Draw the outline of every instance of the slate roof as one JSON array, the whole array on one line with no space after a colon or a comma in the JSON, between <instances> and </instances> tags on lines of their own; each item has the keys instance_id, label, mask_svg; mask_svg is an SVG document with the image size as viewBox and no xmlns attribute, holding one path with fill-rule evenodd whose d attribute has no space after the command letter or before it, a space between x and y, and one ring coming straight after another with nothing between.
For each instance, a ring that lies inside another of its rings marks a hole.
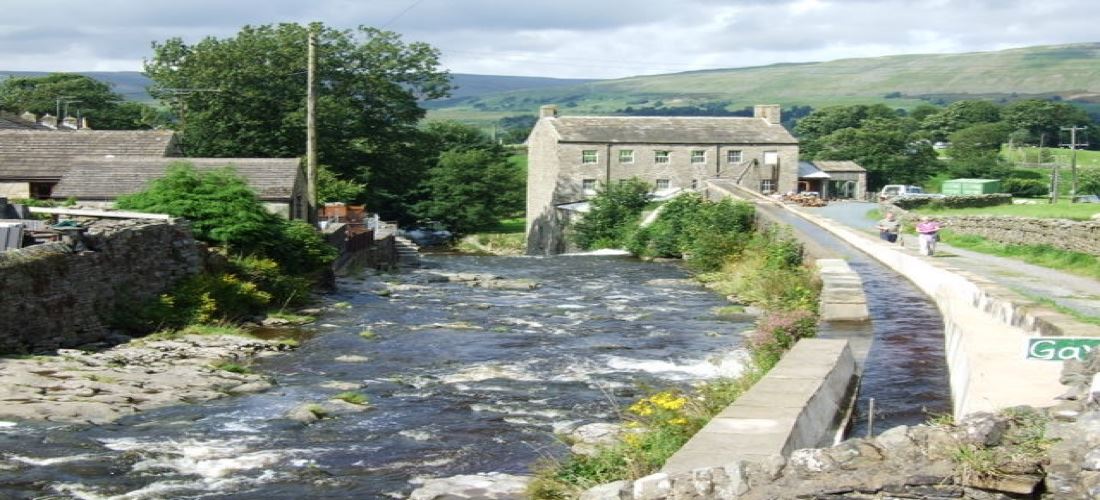
<instances>
[{"instance_id":1,"label":"slate roof","mask_svg":"<svg viewBox=\"0 0 1100 500\"><path fill-rule=\"evenodd\" d=\"M182 158L148 157L105 158L101 157L80 157L73 159L69 170L53 190L51 197L62 199L71 197L82 200L112 200L123 194L129 194L144 189L150 181L162 177L169 166L175 163L189 163L199 170L211 170L231 165L243 177L264 201L286 201L291 199L300 168L298 158L278 159L252 158Z\"/></svg>"},{"instance_id":2,"label":"slate roof","mask_svg":"<svg viewBox=\"0 0 1100 500\"><path fill-rule=\"evenodd\" d=\"M5 113L0 113L0 130L52 130L46 127L33 122L27 121L18 116L12 115Z\"/></svg>"},{"instance_id":3,"label":"slate roof","mask_svg":"<svg viewBox=\"0 0 1100 500\"><path fill-rule=\"evenodd\" d=\"M799 161L798 166L798 177L801 179L827 179L831 177L812 163L807 161Z\"/></svg>"},{"instance_id":4,"label":"slate roof","mask_svg":"<svg viewBox=\"0 0 1100 500\"><path fill-rule=\"evenodd\" d=\"M740 117L611 117L566 116L547 119L559 136L559 142L602 143L671 144L797 144L797 140L782 125L772 125L762 118Z\"/></svg>"},{"instance_id":5,"label":"slate roof","mask_svg":"<svg viewBox=\"0 0 1100 500\"><path fill-rule=\"evenodd\" d=\"M90 130L68 131L46 130L18 130L0 129L0 179L19 180L56 180L62 178L75 156L166 156L176 153L174 132L165 130L130 130L124 131Z\"/></svg>"},{"instance_id":6,"label":"slate roof","mask_svg":"<svg viewBox=\"0 0 1100 500\"><path fill-rule=\"evenodd\" d=\"M865 169L853 161L814 161L813 164L822 171L829 172L865 172Z\"/></svg>"}]
</instances>

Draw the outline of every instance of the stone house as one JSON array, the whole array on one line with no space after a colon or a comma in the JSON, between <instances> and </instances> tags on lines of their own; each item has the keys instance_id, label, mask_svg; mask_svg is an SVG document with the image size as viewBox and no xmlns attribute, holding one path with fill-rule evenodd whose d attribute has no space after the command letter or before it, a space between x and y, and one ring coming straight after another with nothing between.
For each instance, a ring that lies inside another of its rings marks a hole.
<instances>
[{"instance_id":1,"label":"stone house","mask_svg":"<svg viewBox=\"0 0 1100 500\"><path fill-rule=\"evenodd\" d=\"M287 218L305 219L305 175L298 158L275 159L261 158L182 158L138 156L113 158L91 157L77 157L73 159L67 172L53 190L49 197L57 201L72 199L85 206L110 206L119 196L143 190L150 182L163 176L172 164L188 164L200 171L231 167L248 182L269 211Z\"/></svg>"},{"instance_id":2,"label":"stone house","mask_svg":"<svg viewBox=\"0 0 1100 500\"><path fill-rule=\"evenodd\" d=\"M831 199L864 199L866 194L866 171L863 167L852 161L832 161L818 160L813 162L799 161L799 178L797 192L804 192L808 191L817 192L824 198Z\"/></svg>"},{"instance_id":3,"label":"stone house","mask_svg":"<svg viewBox=\"0 0 1100 500\"><path fill-rule=\"evenodd\" d=\"M634 178L651 183L656 194L666 194L703 187L705 180L717 178L729 179L744 187L764 193L796 191L798 179L798 142L780 123L780 107L776 105L757 105L753 117L620 117L558 116L557 106L542 106L539 119L528 138L527 228L527 251L531 254L554 254L565 250L562 233L568 214L562 208L584 201L596 193L599 186Z\"/></svg>"},{"instance_id":4,"label":"stone house","mask_svg":"<svg viewBox=\"0 0 1100 500\"><path fill-rule=\"evenodd\" d=\"M142 189L152 180L161 176L170 164L180 161L190 163L200 170L233 165L250 184L270 211L287 217L305 218L305 179L298 158L277 159L257 158L184 158L175 133L169 130L102 130L28 129L0 129L0 197L12 199L75 199L80 203L92 205L110 205L119 195L132 193Z\"/></svg>"}]
</instances>

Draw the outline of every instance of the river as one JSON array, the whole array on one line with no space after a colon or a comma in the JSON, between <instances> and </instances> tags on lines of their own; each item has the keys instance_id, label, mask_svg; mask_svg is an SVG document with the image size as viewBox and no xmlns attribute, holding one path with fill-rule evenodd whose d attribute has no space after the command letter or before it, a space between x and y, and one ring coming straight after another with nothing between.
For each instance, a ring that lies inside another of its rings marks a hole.
<instances>
[{"instance_id":1,"label":"river","mask_svg":"<svg viewBox=\"0 0 1100 500\"><path fill-rule=\"evenodd\" d=\"M618 420L617 410L647 389L685 385L700 379L737 375L743 366L742 333L751 327L751 320L732 321L715 316L713 309L728 304L723 298L696 285L650 281L684 279L688 274L677 265L606 256L565 256L550 258L428 256L428 270L345 281L326 301L350 306L323 316L297 351L259 360L256 371L274 376L279 386L265 393L160 409L104 426L0 422L0 498L264 498L404 498L420 478L493 471L525 474L539 458L561 456L568 449L555 434L583 423ZM532 291L487 290L453 282L397 287L393 295L377 294L383 282L419 282L430 272L481 273L536 280L542 286ZM355 385L370 401L372 409L306 425L284 418L289 411L305 403L321 402L347 388Z\"/></svg>"}]
</instances>

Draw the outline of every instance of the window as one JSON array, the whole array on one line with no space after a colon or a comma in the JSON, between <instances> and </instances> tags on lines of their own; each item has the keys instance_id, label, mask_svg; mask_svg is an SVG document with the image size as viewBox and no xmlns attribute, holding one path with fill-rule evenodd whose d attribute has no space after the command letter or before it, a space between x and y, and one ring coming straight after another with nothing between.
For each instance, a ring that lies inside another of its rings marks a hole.
<instances>
[{"instance_id":1,"label":"window","mask_svg":"<svg viewBox=\"0 0 1100 500\"><path fill-rule=\"evenodd\" d=\"M763 156L764 164L767 165L779 165L779 156L777 151L765 151Z\"/></svg>"},{"instance_id":2,"label":"window","mask_svg":"<svg viewBox=\"0 0 1100 500\"><path fill-rule=\"evenodd\" d=\"M763 193L770 193L774 192L775 187L774 180L770 179L764 179L760 181L760 191Z\"/></svg>"},{"instance_id":3,"label":"window","mask_svg":"<svg viewBox=\"0 0 1100 500\"><path fill-rule=\"evenodd\" d=\"M597 150L583 150L582 153L581 164L594 164L598 162Z\"/></svg>"},{"instance_id":4,"label":"window","mask_svg":"<svg viewBox=\"0 0 1100 500\"><path fill-rule=\"evenodd\" d=\"M667 179L657 179L655 183L656 183L656 190L661 191L669 189L670 185L670 181Z\"/></svg>"},{"instance_id":5,"label":"window","mask_svg":"<svg viewBox=\"0 0 1100 500\"><path fill-rule=\"evenodd\" d=\"M702 163L706 162L706 150L693 150L691 153L691 163L695 164Z\"/></svg>"},{"instance_id":6,"label":"window","mask_svg":"<svg viewBox=\"0 0 1100 500\"><path fill-rule=\"evenodd\" d=\"M691 189L693 189L693 190L698 188L698 181L697 179L693 179L691 182Z\"/></svg>"},{"instance_id":7,"label":"window","mask_svg":"<svg viewBox=\"0 0 1100 500\"><path fill-rule=\"evenodd\" d=\"M634 164L634 150L619 150L619 163L626 164Z\"/></svg>"},{"instance_id":8,"label":"window","mask_svg":"<svg viewBox=\"0 0 1100 500\"><path fill-rule=\"evenodd\" d=\"M731 164L738 163L742 161L742 150L731 150L727 152L727 162Z\"/></svg>"},{"instance_id":9,"label":"window","mask_svg":"<svg viewBox=\"0 0 1100 500\"><path fill-rule=\"evenodd\" d=\"M585 195L596 195L596 179L582 179L582 190Z\"/></svg>"},{"instance_id":10,"label":"window","mask_svg":"<svg viewBox=\"0 0 1100 500\"><path fill-rule=\"evenodd\" d=\"M666 150L659 150L655 152L654 162L660 164L669 163L670 159L670 152Z\"/></svg>"}]
</instances>

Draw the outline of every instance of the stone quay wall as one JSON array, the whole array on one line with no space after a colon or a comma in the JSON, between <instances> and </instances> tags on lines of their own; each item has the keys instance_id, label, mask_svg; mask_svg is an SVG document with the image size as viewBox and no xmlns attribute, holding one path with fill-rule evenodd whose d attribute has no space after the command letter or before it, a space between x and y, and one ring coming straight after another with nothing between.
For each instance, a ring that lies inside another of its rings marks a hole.
<instances>
[{"instance_id":1,"label":"stone quay wall","mask_svg":"<svg viewBox=\"0 0 1100 500\"><path fill-rule=\"evenodd\" d=\"M182 221L97 220L88 224L84 240L87 249L77 249L62 243L51 243L0 253L0 290L4 291L0 305L0 353L37 352L81 345L102 340L110 334L108 326L115 315L122 313L122 306L132 306L167 291L180 280L198 272L201 268L202 254L192 235L189 224Z\"/></svg>"}]
</instances>

